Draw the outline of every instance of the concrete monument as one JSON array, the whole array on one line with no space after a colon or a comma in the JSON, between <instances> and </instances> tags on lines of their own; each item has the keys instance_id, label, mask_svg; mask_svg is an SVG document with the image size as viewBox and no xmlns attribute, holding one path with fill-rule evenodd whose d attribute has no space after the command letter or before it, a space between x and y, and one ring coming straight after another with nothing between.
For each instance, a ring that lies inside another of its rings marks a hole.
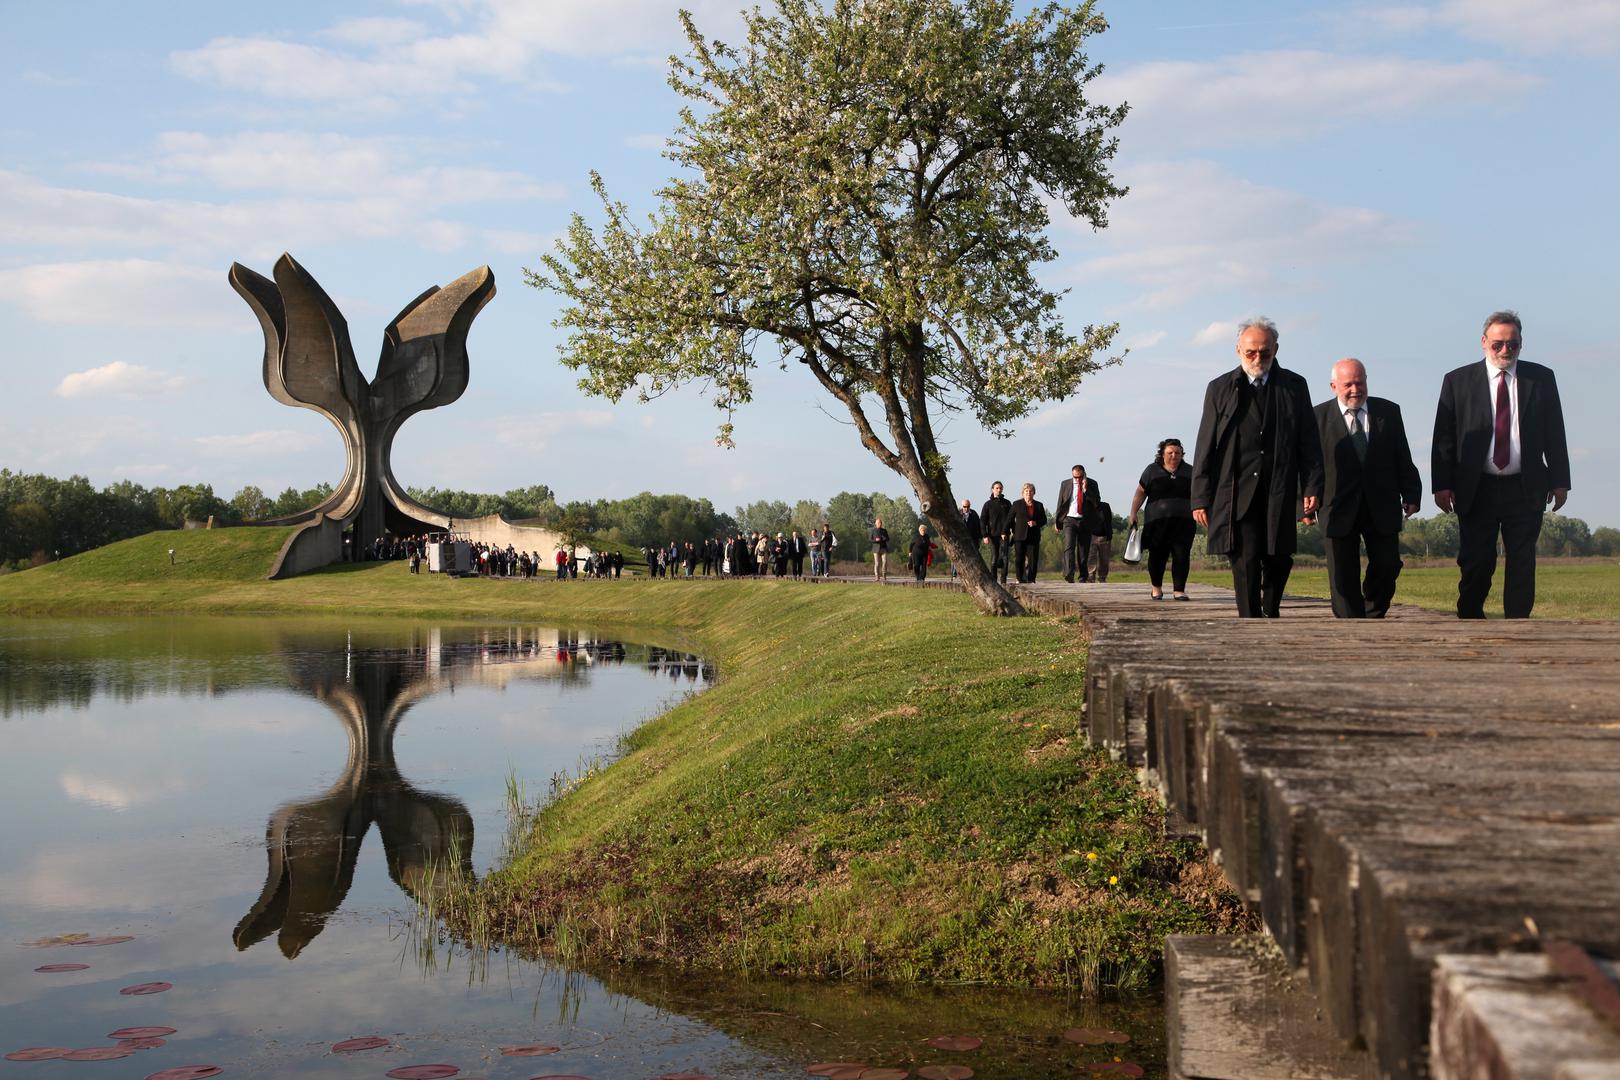
<instances>
[{"instance_id":1,"label":"concrete monument","mask_svg":"<svg viewBox=\"0 0 1620 1080\"><path fill-rule=\"evenodd\" d=\"M315 410L332 422L343 438L348 460L342 480L329 498L307 511L261 524L302 525L283 548L269 576L287 577L343 558L345 533L356 554L380 536L444 532L451 524L450 517L414 502L394 478L390 458L393 440L403 422L415 413L455 402L468 386L467 333L475 317L497 291L488 265L471 271L444 288L429 287L387 325L375 376L368 381L358 369L344 316L314 278L287 253L274 263L273 281L240 264L232 264L228 280L258 316L264 335L263 381L271 396L287 405ZM455 521L455 532L480 540L549 553L558 539L556 533L514 525L497 514L486 518Z\"/></svg>"}]
</instances>

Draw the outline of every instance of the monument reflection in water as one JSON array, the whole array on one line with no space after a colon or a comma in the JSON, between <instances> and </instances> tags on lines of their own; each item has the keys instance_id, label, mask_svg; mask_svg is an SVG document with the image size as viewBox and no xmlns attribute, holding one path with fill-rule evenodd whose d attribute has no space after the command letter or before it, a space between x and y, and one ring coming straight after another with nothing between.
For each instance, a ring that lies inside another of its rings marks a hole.
<instances>
[{"instance_id":1,"label":"monument reflection in water","mask_svg":"<svg viewBox=\"0 0 1620 1080\"><path fill-rule=\"evenodd\" d=\"M293 959L317 936L348 893L362 845L373 824L383 844L389 878L414 900L425 903L429 893L473 880L474 821L466 805L452 794L423 790L399 773L393 743L400 724L415 703L462 684L503 687L514 679L575 679L594 665L637 662L676 681L708 684L714 672L692 654L566 633L493 636L486 632L464 640L444 640L443 631L432 629L424 646L289 655L291 684L329 707L348 735L346 763L336 782L320 796L284 803L270 816L264 837L269 862L263 892L234 930L233 941L242 951L275 934L282 954Z\"/></svg>"}]
</instances>

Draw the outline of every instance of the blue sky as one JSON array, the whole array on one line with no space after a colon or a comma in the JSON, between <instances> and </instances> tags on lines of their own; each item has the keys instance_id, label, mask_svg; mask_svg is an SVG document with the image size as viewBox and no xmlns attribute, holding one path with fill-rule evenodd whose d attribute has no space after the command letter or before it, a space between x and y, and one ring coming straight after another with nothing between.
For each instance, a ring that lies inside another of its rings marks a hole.
<instances>
[{"instance_id":1,"label":"blue sky","mask_svg":"<svg viewBox=\"0 0 1620 1080\"><path fill-rule=\"evenodd\" d=\"M341 442L319 415L278 405L261 386L259 326L225 280L232 260L266 273L284 249L311 271L344 310L362 370L371 374L385 322L422 289L489 263L500 290L470 334L471 384L459 403L411 419L396 440L395 473L406 484L497 491L543 481L564 500L679 490L728 508L760 498L826 498L840 490L907 492L903 481L874 462L800 367L763 371L728 452L712 444L718 414L694 392L617 406L581 395L556 359L555 300L522 284L574 211L593 212L587 172L600 170L614 196L644 210L670 165L658 154L678 107L662 59L681 46L675 3L628 0L417 0L239 5L3 2L5 115L0 128L0 339L6 342L0 466L154 485L206 481L226 497L246 483L274 492L341 477ZM1281 326L1280 362L1305 374L1324 401L1332 361L1352 354L1366 361L1372 393L1400 402L1425 477L1435 401L1444 371L1477 358L1481 318L1499 306L1522 312L1528 358L1554 366L1562 389L1574 463L1569 514L1620 526L1620 475L1596 454L1620 385L1614 324L1601 313L1620 285L1620 216L1612 193L1620 166L1620 4L1612 0L1451 0L1358 4L1116 2L1089 53L1107 66L1095 96L1131 102L1116 171L1131 188L1102 234L1061 219L1051 227L1061 257L1044 271L1074 325L1118 320L1129 356L997 441L960 419L946 429L956 491L980 501L992 480L1034 481L1047 496L1078 460L1121 512L1159 437L1194 438L1203 383L1234 363L1233 325L1246 314L1268 314ZM740 39L736 1L687 0L709 36Z\"/></svg>"}]
</instances>

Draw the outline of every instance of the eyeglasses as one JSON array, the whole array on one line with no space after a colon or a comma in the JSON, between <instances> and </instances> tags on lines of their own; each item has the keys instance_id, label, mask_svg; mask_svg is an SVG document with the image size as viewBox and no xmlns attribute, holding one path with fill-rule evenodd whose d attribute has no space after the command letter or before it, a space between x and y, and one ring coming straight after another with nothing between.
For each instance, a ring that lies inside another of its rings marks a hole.
<instances>
[{"instance_id":1,"label":"eyeglasses","mask_svg":"<svg viewBox=\"0 0 1620 1080\"><path fill-rule=\"evenodd\" d=\"M1243 350L1241 355L1245 358L1251 360L1263 358L1270 358L1275 355L1276 349L1268 349L1266 350Z\"/></svg>"},{"instance_id":2,"label":"eyeglasses","mask_svg":"<svg viewBox=\"0 0 1620 1080\"><path fill-rule=\"evenodd\" d=\"M1498 340L1488 342L1488 346L1491 352L1499 352L1503 351L1514 352L1518 351L1522 346L1522 340Z\"/></svg>"}]
</instances>

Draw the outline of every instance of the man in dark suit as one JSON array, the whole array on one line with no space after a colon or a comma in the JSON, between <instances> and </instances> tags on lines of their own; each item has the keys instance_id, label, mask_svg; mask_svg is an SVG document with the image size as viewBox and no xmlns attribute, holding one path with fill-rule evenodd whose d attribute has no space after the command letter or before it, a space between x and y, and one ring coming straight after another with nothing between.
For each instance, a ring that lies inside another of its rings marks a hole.
<instances>
[{"instance_id":1,"label":"man in dark suit","mask_svg":"<svg viewBox=\"0 0 1620 1080\"><path fill-rule=\"evenodd\" d=\"M1330 385L1336 397L1315 407L1325 465L1325 488L1321 510L1333 611L1340 618L1385 617L1393 597L1401 563L1398 538L1404 519L1418 512L1422 489L1421 476L1413 462L1399 405L1386 399L1368 396L1366 371L1361 361L1348 357L1335 364ZM1365 581L1361 580L1360 550L1364 541L1367 553Z\"/></svg>"},{"instance_id":2,"label":"man in dark suit","mask_svg":"<svg viewBox=\"0 0 1620 1080\"><path fill-rule=\"evenodd\" d=\"M1536 546L1545 508L1561 509L1570 489L1570 464L1560 399L1553 371L1541 365L1519 359L1523 323L1513 311L1498 311L1487 317L1481 341L1485 359L1453 370L1444 377L1436 418L1432 448L1431 475L1437 507L1458 514L1460 579L1457 609L1459 618L1484 618L1484 604L1494 578L1498 534L1505 550L1504 611L1507 618L1529 618L1534 603Z\"/></svg>"},{"instance_id":3,"label":"man in dark suit","mask_svg":"<svg viewBox=\"0 0 1620 1080\"><path fill-rule=\"evenodd\" d=\"M1297 542L1296 501L1303 490L1303 514L1314 514L1323 488L1322 448L1306 382L1301 376L1275 365L1279 334L1271 321L1259 317L1240 324L1237 345L1240 366L1208 383L1196 446L1191 499L1194 519L1208 530L1208 553L1228 555L1232 568L1239 616L1277 618Z\"/></svg>"},{"instance_id":4,"label":"man in dark suit","mask_svg":"<svg viewBox=\"0 0 1620 1080\"><path fill-rule=\"evenodd\" d=\"M1070 478L1063 480L1060 486L1054 527L1063 537L1063 574L1066 582L1074 582L1077 575L1081 582L1087 581L1087 564L1092 536L1100 520L1098 510L1100 503L1099 489L1095 480L1088 479L1084 468L1079 464L1072 466Z\"/></svg>"}]
</instances>

